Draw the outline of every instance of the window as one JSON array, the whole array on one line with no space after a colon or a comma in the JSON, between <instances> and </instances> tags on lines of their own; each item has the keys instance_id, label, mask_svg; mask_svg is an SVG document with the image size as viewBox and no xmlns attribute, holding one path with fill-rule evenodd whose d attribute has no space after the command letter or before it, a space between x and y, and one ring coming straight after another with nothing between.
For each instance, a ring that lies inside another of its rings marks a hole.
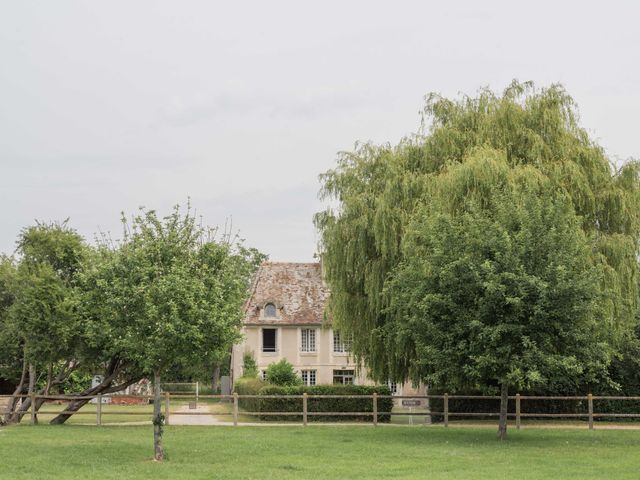
<instances>
[{"instance_id":1,"label":"window","mask_svg":"<svg viewBox=\"0 0 640 480\"><path fill-rule=\"evenodd\" d=\"M267 379L267 371L265 370L261 370L260 372L260 376L261 380L266 381Z\"/></svg>"},{"instance_id":2,"label":"window","mask_svg":"<svg viewBox=\"0 0 640 480\"><path fill-rule=\"evenodd\" d=\"M354 370L333 370L333 384L354 384Z\"/></svg>"},{"instance_id":3,"label":"window","mask_svg":"<svg viewBox=\"0 0 640 480\"><path fill-rule=\"evenodd\" d=\"M391 381L391 380L387 382L387 384L390 390L392 395L397 395L398 393L398 387L397 382Z\"/></svg>"},{"instance_id":4,"label":"window","mask_svg":"<svg viewBox=\"0 0 640 480\"><path fill-rule=\"evenodd\" d=\"M266 328L262 330L262 352L276 352L276 345L277 347L276 339L276 335L277 329L268 329Z\"/></svg>"},{"instance_id":5,"label":"window","mask_svg":"<svg viewBox=\"0 0 640 480\"><path fill-rule=\"evenodd\" d=\"M351 351L353 339L352 335L343 335L339 332L334 330L333 333L333 349L334 353L347 353Z\"/></svg>"},{"instance_id":6,"label":"window","mask_svg":"<svg viewBox=\"0 0 640 480\"><path fill-rule=\"evenodd\" d=\"M268 317L272 318L277 316L277 312L276 307L273 303L267 303L264 308L264 317Z\"/></svg>"},{"instance_id":7,"label":"window","mask_svg":"<svg viewBox=\"0 0 640 480\"><path fill-rule=\"evenodd\" d=\"M315 329L301 329L301 352L316 352L316 333Z\"/></svg>"},{"instance_id":8,"label":"window","mask_svg":"<svg viewBox=\"0 0 640 480\"><path fill-rule=\"evenodd\" d=\"M303 385L308 386L316 385L316 370L303 370L302 369L301 374Z\"/></svg>"}]
</instances>

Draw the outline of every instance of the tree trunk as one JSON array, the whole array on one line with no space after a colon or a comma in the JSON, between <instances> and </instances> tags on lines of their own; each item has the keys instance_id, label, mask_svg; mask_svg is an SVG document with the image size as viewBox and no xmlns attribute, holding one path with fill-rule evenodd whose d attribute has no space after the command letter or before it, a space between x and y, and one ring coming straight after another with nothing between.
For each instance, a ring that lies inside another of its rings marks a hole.
<instances>
[{"instance_id":1,"label":"tree trunk","mask_svg":"<svg viewBox=\"0 0 640 480\"><path fill-rule=\"evenodd\" d=\"M77 396L82 397L94 396L100 394L105 394L117 392L124 389L140 380L141 376L136 376L129 379L120 385L112 386L113 382L122 372L125 366L113 358L105 372L105 377L103 381L95 387L91 387L77 394ZM79 410L91 400L84 398L71 401L61 413L50 421L50 424L64 424L73 414Z\"/></svg>"},{"instance_id":2,"label":"tree trunk","mask_svg":"<svg viewBox=\"0 0 640 480\"><path fill-rule=\"evenodd\" d=\"M77 396L81 397L88 396L94 396L100 394L105 394L117 392L123 390L134 383L135 383L141 379L137 377L116 386L111 387L112 380L106 384L102 383L95 387L91 388L79 393ZM86 399L81 399L70 401L67 407L57 416L50 421L50 424L63 424L75 413L90 401L90 399Z\"/></svg>"},{"instance_id":3,"label":"tree trunk","mask_svg":"<svg viewBox=\"0 0 640 480\"><path fill-rule=\"evenodd\" d=\"M499 426L497 435L499 440L505 440L507 436L507 424L508 402L508 386L506 383L502 383L501 386L500 411L499 422Z\"/></svg>"},{"instance_id":4,"label":"tree trunk","mask_svg":"<svg viewBox=\"0 0 640 480\"><path fill-rule=\"evenodd\" d=\"M154 404L153 413L154 417L153 424L154 428L153 432L154 440L154 461L163 461L164 457L164 451L162 445L162 434L164 419L161 409L161 398L160 379L160 375L157 370L154 374Z\"/></svg>"},{"instance_id":5,"label":"tree trunk","mask_svg":"<svg viewBox=\"0 0 640 480\"><path fill-rule=\"evenodd\" d=\"M76 368L72 364L68 364L62 368L58 375L54 379L53 374L53 363L48 366L47 381L45 387L35 392L35 380L31 381L31 377L35 378L35 369L33 365L29 365L29 376L30 374L29 391L37 395L41 395L45 396L49 394L52 387L65 381ZM31 397L29 396L23 400L19 408L12 408L16 411L11 417L10 421L14 423L19 423L30 408L33 408L37 413L47 399L43 398L39 398L35 401L35 405L31 407Z\"/></svg>"},{"instance_id":6,"label":"tree trunk","mask_svg":"<svg viewBox=\"0 0 640 480\"><path fill-rule=\"evenodd\" d=\"M21 377L19 383L16 388L8 404L7 408L7 412L4 419L6 423L11 423L15 422L17 418L15 413L18 403L18 401L22 399L21 395L24 393L24 387L26 379L27 373L28 365L25 352L23 359L23 367Z\"/></svg>"},{"instance_id":7,"label":"tree trunk","mask_svg":"<svg viewBox=\"0 0 640 480\"><path fill-rule=\"evenodd\" d=\"M35 367L31 362L29 365L29 386L28 390L29 396L29 404L32 409L35 409L35 404L31 406L31 400L34 393L35 385L36 377L35 379L36 371ZM38 422L37 416L35 416L35 424L39 423Z\"/></svg>"},{"instance_id":8,"label":"tree trunk","mask_svg":"<svg viewBox=\"0 0 640 480\"><path fill-rule=\"evenodd\" d=\"M220 380L220 372L221 368L219 363L215 363L212 376L212 391L213 393L217 392L218 385Z\"/></svg>"}]
</instances>

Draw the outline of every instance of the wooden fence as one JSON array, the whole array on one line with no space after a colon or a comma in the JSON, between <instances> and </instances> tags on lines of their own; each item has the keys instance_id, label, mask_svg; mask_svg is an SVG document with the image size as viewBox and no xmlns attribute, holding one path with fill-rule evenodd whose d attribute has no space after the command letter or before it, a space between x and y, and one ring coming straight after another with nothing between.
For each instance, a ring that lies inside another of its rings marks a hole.
<instances>
[{"instance_id":1,"label":"wooden fence","mask_svg":"<svg viewBox=\"0 0 640 480\"><path fill-rule=\"evenodd\" d=\"M448 427L451 417L499 417L499 412L460 412L450 411L449 400L500 400L500 396L456 395L417 395L407 396L399 395L387 396L375 394L365 395L272 395L199 395L198 400L213 399L233 404L230 412L176 411L171 409L171 399L181 402L194 398L194 395L172 394L166 391L163 395L163 412L166 424L170 424L172 417L181 415L230 416L234 426L239 424L238 415L263 416L289 416L302 418L302 424L306 426L311 416L334 416L371 417L371 422L374 426L378 425L378 417L389 412L378 412L378 400L391 398L398 401L409 400L424 402L423 411L395 411L390 414L394 416L441 416L444 427ZM514 419L516 428L520 430L522 418L559 418L586 419L589 429L594 429L594 418L640 418L640 413L599 413L594 411L594 401L640 401L640 396L594 396L590 394L585 396L526 396L517 394L509 397L509 401L515 401L515 412L507 414L509 418ZM80 400L95 400L96 412L78 410L67 415L95 416L95 425L102 425L103 415L116 415L149 416L152 412L126 411L103 411L103 395L87 396L57 395L20 395L21 398L30 398L31 406L27 411L9 410L6 405L12 396L0 395L0 416L16 413L30 416L31 423L36 424L38 415L59 415L65 413L61 410L47 410L47 405L53 402L70 402ZM372 410L367 412L339 411L324 412L308 411L308 399L371 399ZM239 410L239 402L243 399L302 399L302 410L285 412L267 411L254 412ZM530 400L543 401L587 401L587 413L551 413L525 412L523 408ZM442 411L429 410L429 400L442 400ZM126 397L138 399L146 405L153 400L152 396L136 395ZM33 407L37 400L45 400L40 410L35 411ZM117 399L118 395L110 395L110 399Z\"/></svg>"}]
</instances>

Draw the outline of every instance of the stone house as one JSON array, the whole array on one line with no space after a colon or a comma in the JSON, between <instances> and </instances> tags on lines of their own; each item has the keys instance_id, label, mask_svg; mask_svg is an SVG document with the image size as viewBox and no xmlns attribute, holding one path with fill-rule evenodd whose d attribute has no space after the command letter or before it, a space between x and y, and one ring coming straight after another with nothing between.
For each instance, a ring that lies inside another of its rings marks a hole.
<instances>
[{"instance_id":1,"label":"stone house","mask_svg":"<svg viewBox=\"0 0 640 480\"><path fill-rule=\"evenodd\" d=\"M375 383L369 379L365 368L359 368L350 354L351 341L332 328L330 319L325 316L325 303L330 292L322 279L321 263L293 263L265 262L259 268L255 275L250 295L245 307L245 317L242 331L244 340L232 348L231 377L233 382L242 375L243 356L247 352L252 352L262 377L269 364L285 358L292 364L306 385L325 384L357 384L366 385ZM424 389L414 389L409 384L401 385L389 383L393 393L406 395L417 394Z\"/></svg>"}]
</instances>

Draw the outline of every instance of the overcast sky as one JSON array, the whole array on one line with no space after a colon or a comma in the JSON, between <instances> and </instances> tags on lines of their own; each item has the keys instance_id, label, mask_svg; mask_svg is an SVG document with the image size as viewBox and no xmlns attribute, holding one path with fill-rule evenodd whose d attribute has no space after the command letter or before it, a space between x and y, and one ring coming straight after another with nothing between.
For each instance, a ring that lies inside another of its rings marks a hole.
<instances>
[{"instance_id":1,"label":"overcast sky","mask_svg":"<svg viewBox=\"0 0 640 480\"><path fill-rule=\"evenodd\" d=\"M396 1L254 1L57 1L0 0L0 252L12 252L18 231L36 220L66 219L89 240L99 230L120 234L119 215L144 206L166 212L175 203L185 203L188 197L209 225L222 224L229 216L248 244L268 253L273 260L311 261L317 245L311 216L319 209L317 175L334 166L337 151L352 149L355 141L393 142L418 129L424 94L434 91L453 96L460 92L472 94L485 85L500 91L514 78L534 81L540 86L561 81L579 104L582 122L613 157L640 157L640 39L638 2Z\"/></svg>"}]
</instances>

